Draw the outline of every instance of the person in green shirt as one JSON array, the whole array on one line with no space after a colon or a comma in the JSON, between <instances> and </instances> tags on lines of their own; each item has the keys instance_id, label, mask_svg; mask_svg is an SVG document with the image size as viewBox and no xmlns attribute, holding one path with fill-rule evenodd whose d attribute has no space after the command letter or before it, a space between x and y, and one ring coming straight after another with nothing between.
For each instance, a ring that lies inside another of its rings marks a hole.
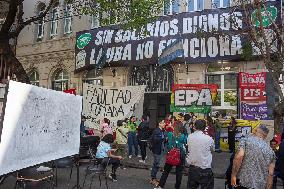
<instances>
[{"instance_id":1,"label":"person in green shirt","mask_svg":"<svg viewBox=\"0 0 284 189\"><path fill-rule=\"evenodd\" d=\"M138 145L137 132L137 128L136 117L131 115L130 120L127 125L128 130L129 128L128 137L128 157L131 158L132 158L132 148L134 145L135 152L135 156L138 156Z\"/></svg>"}]
</instances>

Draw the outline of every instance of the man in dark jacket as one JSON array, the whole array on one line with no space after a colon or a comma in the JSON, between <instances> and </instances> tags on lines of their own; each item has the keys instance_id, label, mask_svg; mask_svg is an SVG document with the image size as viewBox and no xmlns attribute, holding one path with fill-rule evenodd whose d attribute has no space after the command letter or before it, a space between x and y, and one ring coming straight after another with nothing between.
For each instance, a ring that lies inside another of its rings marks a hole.
<instances>
[{"instance_id":1,"label":"man in dark jacket","mask_svg":"<svg viewBox=\"0 0 284 189\"><path fill-rule=\"evenodd\" d=\"M150 139L150 143L151 149L153 153L153 158L154 160L151 172L151 178L150 183L156 185L156 187L159 183L159 182L156 177L159 167L162 155L163 148L163 144L165 137L163 131L165 127L165 123L163 119L159 124L159 127L154 130L152 135Z\"/></svg>"},{"instance_id":2,"label":"man in dark jacket","mask_svg":"<svg viewBox=\"0 0 284 189\"><path fill-rule=\"evenodd\" d=\"M149 122L147 120L147 116L143 115L142 118L142 122L139 124L138 129L138 141L140 148L141 152L142 160L139 160L140 163L145 163L146 155L147 142L149 138Z\"/></svg>"}]
</instances>

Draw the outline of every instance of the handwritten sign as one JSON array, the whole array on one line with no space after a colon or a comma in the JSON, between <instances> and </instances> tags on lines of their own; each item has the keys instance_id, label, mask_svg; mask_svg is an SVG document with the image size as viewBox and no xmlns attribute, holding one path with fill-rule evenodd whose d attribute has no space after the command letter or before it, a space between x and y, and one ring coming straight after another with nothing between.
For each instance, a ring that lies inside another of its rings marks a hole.
<instances>
[{"instance_id":1,"label":"handwritten sign","mask_svg":"<svg viewBox=\"0 0 284 189\"><path fill-rule=\"evenodd\" d=\"M211 107L216 97L217 93L218 85L196 84L177 84L173 86L172 90L171 111L174 112L187 112L204 113L208 113L211 111Z\"/></svg>"},{"instance_id":2,"label":"handwritten sign","mask_svg":"<svg viewBox=\"0 0 284 189\"><path fill-rule=\"evenodd\" d=\"M31 166L72 155L79 153L80 139L80 128L82 105L82 97L42 88L13 81L10 81L5 111L0 147L0 175L5 174Z\"/></svg>"},{"instance_id":3,"label":"handwritten sign","mask_svg":"<svg viewBox=\"0 0 284 189\"><path fill-rule=\"evenodd\" d=\"M248 120L267 120L268 118L268 108L266 104L267 103L262 104L250 105L252 104L243 103L242 101L241 106L241 110L242 118Z\"/></svg>"},{"instance_id":4,"label":"handwritten sign","mask_svg":"<svg viewBox=\"0 0 284 189\"><path fill-rule=\"evenodd\" d=\"M106 118L110 119L112 125L116 125L116 122L131 116L134 115L138 117L141 117L143 113L143 108L144 98L145 86L131 86L115 88L109 87L100 87L93 85L85 83L83 87L83 114L87 117L86 126L93 128L98 129L101 120L106 117Z\"/></svg>"}]
</instances>

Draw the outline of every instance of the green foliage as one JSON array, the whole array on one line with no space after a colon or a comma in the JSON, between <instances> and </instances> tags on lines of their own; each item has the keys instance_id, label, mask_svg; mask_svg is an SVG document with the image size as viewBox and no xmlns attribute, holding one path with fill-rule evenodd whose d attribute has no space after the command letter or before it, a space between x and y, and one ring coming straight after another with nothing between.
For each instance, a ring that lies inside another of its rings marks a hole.
<instances>
[{"instance_id":1,"label":"green foliage","mask_svg":"<svg viewBox=\"0 0 284 189\"><path fill-rule=\"evenodd\" d=\"M144 26L148 23L153 21L162 13L164 0L123 0L125 1L117 0L91 0L87 3L81 3L75 5L79 7L79 11L84 14L89 15L97 15L99 19L101 26L105 26L113 24L121 24L124 28L131 29L141 30L142 26Z\"/></svg>"},{"instance_id":2,"label":"green foliage","mask_svg":"<svg viewBox=\"0 0 284 189\"><path fill-rule=\"evenodd\" d=\"M247 42L246 41L242 47L242 53L241 57L246 60L249 61L247 60L252 60L253 58L253 49L252 45L250 41Z\"/></svg>"}]
</instances>

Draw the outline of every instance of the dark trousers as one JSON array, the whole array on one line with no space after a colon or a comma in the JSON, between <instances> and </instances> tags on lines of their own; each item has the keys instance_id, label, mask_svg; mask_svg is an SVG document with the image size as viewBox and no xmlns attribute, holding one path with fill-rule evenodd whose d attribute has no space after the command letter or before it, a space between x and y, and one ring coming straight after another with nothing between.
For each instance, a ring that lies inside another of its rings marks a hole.
<instances>
[{"instance_id":1,"label":"dark trousers","mask_svg":"<svg viewBox=\"0 0 284 189\"><path fill-rule=\"evenodd\" d=\"M239 186L235 188L238 189L250 189L245 187Z\"/></svg>"},{"instance_id":2,"label":"dark trousers","mask_svg":"<svg viewBox=\"0 0 284 189\"><path fill-rule=\"evenodd\" d=\"M163 188L166 182L168 176L173 166L166 163L164 167L164 171L163 172L160 180L159 185L160 186ZM183 165L179 165L181 166L176 166L176 180L175 189L180 189L181 183L182 181L183 167L184 169Z\"/></svg>"},{"instance_id":3,"label":"dark trousers","mask_svg":"<svg viewBox=\"0 0 284 189\"><path fill-rule=\"evenodd\" d=\"M214 180L213 173L211 169L202 169L198 167L194 166L191 165L189 168L188 181L187 185L187 189L197 189L200 185L201 187L201 189L214 189Z\"/></svg>"},{"instance_id":4,"label":"dark trousers","mask_svg":"<svg viewBox=\"0 0 284 189\"><path fill-rule=\"evenodd\" d=\"M108 158L103 158L101 164L104 166L102 167L106 167L111 164L112 166L112 173L115 174L117 169L120 165L120 161L119 159L111 158L110 158L106 157Z\"/></svg>"},{"instance_id":5,"label":"dark trousers","mask_svg":"<svg viewBox=\"0 0 284 189\"><path fill-rule=\"evenodd\" d=\"M228 133L228 140L229 148L230 152L234 152L235 150L235 132L233 131L229 132Z\"/></svg>"},{"instance_id":6,"label":"dark trousers","mask_svg":"<svg viewBox=\"0 0 284 189\"><path fill-rule=\"evenodd\" d=\"M136 134L136 132L129 132L128 135L128 155L132 155L132 146L134 146L135 152L135 156L139 155L138 154L138 142Z\"/></svg>"},{"instance_id":7,"label":"dark trousers","mask_svg":"<svg viewBox=\"0 0 284 189\"><path fill-rule=\"evenodd\" d=\"M277 187L277 179L279 178L276 174L273 178L273 184L272 189L276 189ZM283 189L284 189L284 179L281 178L283 186Z\"/></svg>"},{"instance_id":8,"label":"dark trousers","mask_svg":"<svg viewBox=\"0 0 284 189\"><path fill-rule=\"evenodd\" d=\"M146 156L147 141L143 141L139 140L139 144L142 158L142 160L145 160Z\"/></svg>"}]
</instances>

